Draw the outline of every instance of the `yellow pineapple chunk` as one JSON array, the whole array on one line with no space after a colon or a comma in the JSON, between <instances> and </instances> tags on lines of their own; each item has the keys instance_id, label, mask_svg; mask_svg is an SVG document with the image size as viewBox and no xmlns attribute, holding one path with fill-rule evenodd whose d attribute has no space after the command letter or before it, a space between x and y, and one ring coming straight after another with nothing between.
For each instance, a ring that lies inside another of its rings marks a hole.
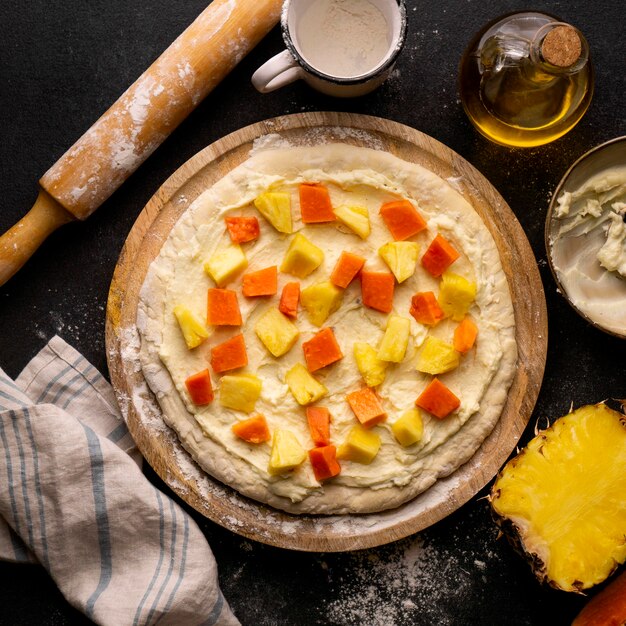
<instances>
[{"instance_id":1,"label":"yellow pineapple chunk","mask_svg":"<svg viewBox=\"0 0 626 626\"><path fill-rule=\"evenodd\" d=\"M302 463L306 457L306 453L294 433L288 430L280 429L276 429L274 432L268 470L270 474L280 474L293 469Z\"/></svg>"},{"instance_id":2,"label":"yellow pineapple chunk","mask_svg":"<svg viewBox=\"0 0 626 626\"><path fill-rule=\"evenodd\" d=\"M491 495L491 505L504 524L513 534L511 538L526 554L538 579L560 589L579 592L600 583L608 577L617 565L626 561L626 420L624 415L601 404L585 406L559 419L529 442L526 448L506 465L494 484Z\"/></svg>"},{"instance_id":3,"label":"yellow pineapple chunk","mask_svg":"<svg viewBox=\"0 0 626 626\"><path fill-rule=\"evenodd\" d=\"M381 342L377 355L379 360L390 362L400 363L404 359L407 349L410 330L410 320L399 316L391 315L388 319L385 333Z\"/></svg>"},{"instance_id":4,"label":"yellow pineapple chunk","mask_svg":"<svg viewBox=\"0 0 626 626\"><path fill-rule=\"evenodd\" d=\"M447 272L443 274L439 292L438 302L445 315L452 318L455 321L462 321L476 297L476 286L475 282L471 282L465 278L451 272Z\"/></svg>"},{"instance_id":5,"label":"yellow pineapple chunk","mask_svg":"<svg viewBox=\"0 0 626 626\"><path fill-rule=\"evenodd\" d=\"M428 336L425 341L421 352L418 358L416 368L418 371L434 375L441 374L452 370L458 367L460 362L460 354L455 350L453 346L435 337Z\"/></svg>"},{"instance_id":6,"label":"yellow pineapple chunk","mask_svg":"<svg viewBox=\"0 0 626 626\"><path fill-rule=\"evenodd\" d=\"M420 246L416 242L400 241L388 243L379 248L379 254L388 266L394 275L398 283L401 283L410 277L414 274L418 257Z\"/></svg>"},{"instance_id":7,"label":"yellow pineapple chunk","mask_svg":"<svg viewBox=\"0 0 626 626\"><path fill-rule=\"evenodd\" d=\"M247 258L241 248L238 244L230 244L230 245L220 248L205 262L204 267L205 272L214 280L218 287L221 287L232 281L236 276L248 266Z\"/></svg>"},{"instance_id":8,"label":"yellow pineapple chunk","mask_svg":"<svg viewBox=\"0 0 626 626\"><path fill-rule=\"evenodd\" d=\"M255 326L255 332L270 353L276 357L280 357L289 351L293 346L299 336L299 331L293 323L276 308L270 308L260 317Z\"/></svg>"},{"instance_id":9,"label":"yellow pineapple chunk","mask_svg":"<svg viewBox=\"0 0 626 626\"><path fill-rule=\"evenodd\" d=\"M423 423L419 409L409 409L391 426L393 434L399 443L405 447L411 446L421 440L423 433Z\"/></svg>"},{"instance_id":10,"label":"yellow pineapple chunk","mask_svg":"<svg viewBox=\"0 0 626 626\"><path fill-rule=\"evenodd\" d=\"M343 290L337 287L327 280L326 282L317 283L306 288L301 293L301 304L306 309L310 322L317 326L321 327L332 313L339 309L341 305L343 297Z\"/></svg>"},{"instance_id":11,"label":"yellow pineapple chunk","mask_svg":"<svg viewBox=\"0 0 626 626\"><path fill-rule=\"evenodd\" d=\"M337 453L337 458L351 461L363 464L370 464L378 453L381 445L381 440L379 435L357 424L351 428L344 443L339 446Z\"/></svg>"},{"instance_id":12,"label":"yellow pineapple chunk","mask_svg":"<svg viewBox=\"0 0 626 626\"><path fill-rule=\"evenodd\" d=\"M327 388L313 377L302 363L297 363L286 373L285 380L291 392L298 403L303 406L313 403L320 399L328 393Z\"/></svg>"},{"instance_id":13,"label":"yellow pineapple chunk","mask_svg":"<svg viewBox=\"0 0 626 626\"><path fill-rule=\"evenodd\" d=\"M287 251L280 267L280 271L290 274L303 279L317 269L324 259L324 255L323 251L308 240L304 235L297 233L291 241Z\"/></svg>"},{"instance_id":14,"label":"yellow pineapple chunk","mask_svg":"<svg viewBox=\"0 0 626 626\"><path fill-rule=\"evenodd\" d=\"M372 387L378 386L384 382L386 374L387 362L380 360L377 355L377 351L371 346L364 342L356 342L353 347L354 355L358 368L367 386Z\"/></svg>"},{"instance_id":15,"label":"yellow pineapple chunk","mask_svg":"<svg viewBox=\"0 0 626 626\"><path fill-rule=\"evenodd\" d=\"M350 229L363 239L367 238L371 231L368 208L357 206L341 206L334 209L335 215L339 221Z\"/></svg>"},{"instance_id":16,"label":"yellow pineapple chunk","mask_svg":"<svg viewBox=\"0 0 626 626\"><path fill-rule=\"evenodd\" d=\"M181 305L177 305L173 311L182 333L186 344L190 350L200 345L210 334L202 320L188 309Z\"/></svg>"},{"instance_id":17,"label":"yellow pineapple chunk","mask_svg":"<svg viewBox=\"0 0 626 626\"><path fill-rule=\"evenodd\" d=\"M249 413L254 410L256 402L260 396L262 387L261 380L254 375L246 374L238 375L226 375L221 378L220 383L220 404L225 407Z\"/></svg>"},{"instance_id":18,"label":"yellow pineapple chunk","mask_svg":"<svg viewBox=\"0 0 626 626\"><path fill-rule=\"evenodd\" d=\"M291 199L289 193L279 192L267 192L259 195L254 201L255 206L259 211L272 225L278 232L287 233L292 233Z\"/></svg>"}]
</instances>

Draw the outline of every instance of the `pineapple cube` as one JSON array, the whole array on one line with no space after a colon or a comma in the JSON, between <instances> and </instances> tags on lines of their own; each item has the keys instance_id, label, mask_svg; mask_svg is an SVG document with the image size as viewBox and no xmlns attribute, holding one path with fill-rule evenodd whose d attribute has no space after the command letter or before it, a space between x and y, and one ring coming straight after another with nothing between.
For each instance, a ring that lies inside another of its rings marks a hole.
<instances>
[{"instance_id":1,"label":"pineapple cube","mask_svg":"<svg viewBox=\"0 0 626 626\"><path fill-rule=\"evenodd\" d=\"M249 265L247 259L239 244L230 244L230 245L220 248L205 262L204 267L205 272L214 280L218 287L222 287L231 281L242 271Z\"/></svg>"},{"instance_id":2,"label":"pineapple cube","mask_svg":"<svg viewBox=\"0 0 626 626\"><path fill-rule=\"evenodd\" d=\"M421 440L423 433L423 423L419 409L410 409L405 412L391 427L395 437L400 444L405 447L410 446Z\"/></svg>"},{"instance_id":3,"label":"pineapple cube","mask_svg":"<svg viewBox=\"0 0 626 626\"><path fill-rule=\"evenodd\" d=\"M334 209L335 215L339 221L350 229L363 239L367 238L371 231L368 208L357 206L341 206Z\"/></svg>"},{"instance_id":4,"label":"pineapple cube","mask_svg":"<svg viewBox=\"0 0 626 626\"><path fill-rule=\"evenodd\" d=\"M306 457L306 453L294 433L288 430L280 429L276 429L274 432L268 470L270 474L280 474L293 469L302 463Z\"/></svg>"},{"instance_id":5,"label":"pineapple cube","mask_svg":"<svg viewBox=\"0 0 626 626\"><path fill-rule=\"evenodd\" d=\"M255 206L259 211L274 227L278 232L287 233L292 233L291 199L290 194L282 192L267 192L259 195L254 201Z\"/></svg>"},{"instance_id":6,"label":"pineapple cube","mask_svg":"<svg viewBox=\"0 0 626 626\"><path fill-rule=\"evenodd\" d=\"M452 370L459 366L460 360L460 354L449 344L435 337L429 336L424 343L423 348L418 358L416 368L418 371L434 375L441 374Z\"/></svg>"},{"instance_id":7,"label":"pineapple cube","mask_svg":"<svg viewBox=\"0 0 626 626\"><path fill-rule=\"evenodd\" d=\"M306 288L301 293L301 304L306 309L310 322L319 327L324 324L328 317L340 307L343 299L343 290L337 287L327 280L326 282L317 283Z\"/></svg>"},{"instance_id":8,"label":"pineapple cube","mask_svg":"<svg viewBox=\"0 0 626 626\"><path fill-rule=\"evenodd\" d=\"M353 347L354 355L358 368L367 386L372 387L378 386L384 382L386 374L387 362L380 360L377 355L377 351L373 347L366 343L362 342L356 342Z\"/></svg>"},{"instance_id":9,"label":"pineapple cube","mask_svg":"<svg viewBox=\"0 0 626 626\"><path fill-rule=\"evenodd\" d=\"M401 283L410 277L414 274L420 247L418 243L405 241L399 241L395 242L390 242L382 246L378 251L380 256L388 266L394 275L398 283Z\"/></svg>"},{"instance_id":10,"label":"pineapple cube","mask_svg":"<svg viewBox=\"0 0 626 626\"><path fill-rule=\"evenodd\" d=\"M306 367L301 363L297 363L286 373L285 380L291 392L298 403L303 406L310 404L317 401L328 393L327 388L316 380L308 371Z\"/></svg>"},{"instance_id":11,"label":"pineapple cube","mask_svg":"<svg viewBox=\"0 0 626 626\"><path fill-rule=\"evenodd\" d=\"M445 315L452 318L455 321L461 321L465 316L476 296L476 283L468 281L467 279L451 272L447 272L443 274L439 292L438 302Z\"/></svg>"},{"instance_id":12,"label":"pineapple cube","mask_svg":"<svg viewBox=\"0 0 626 626\"><path fill-rule=\"evenodd\" d=\"M202 320L188 309L181 305L177 305L173 311L182 333L186 344L190 350L200 345L210 334Z\"/></svg>"},{"instance_id":13,"label":"pineapple cube","mask_svg":"<svg viewBox=\"0 0 626 626\"><path fill-rule=\"evenodd\" d=\"M298 232L291 241L287 251L280 267L280 271L290 274L303 279L317 269L324 259L324 254L322 250L309 241L306 237Z\"/></svg>"},{"instance_id":14,"label":"pineapple cube","mask_svg":"<svg viewBox=\"0 0 626 626\"><path fill-rule=\"evenodd\" d=\"M404 359L407 349L410 330L410 319L392 315L388 318L386 330L380 345L377 356L380 360L390 362L400 363Z\"/></svg>"},{"instance_id":15,"label":"pineapple cube","mask_svg":"<svg viewBox=\"0 0 626 626\"><path fill-rule=\"evenodd\" d=\"M247 374L242 374L238 375L226 375L221 378L220 385L220 404L225 407L249 413L253 411L256 403L261 393L262 384L260 379L253 375Z\"/></svg>"},{"instance_id":16,"label":"pineapple cube","mask_svg":"<svg viewBox=\"0 0 626 626\"><path fill-rule=\"evenodd\" d=\"M261 341L272 355L276 357L282 356L290 350L299 336L299 331L295 325L276 308L270 308L260 317L255 326L255 332Z\"/></svg>"},{"instance_id":17,"label":"pineapple cube","mask_svg":"<svg viewBox=\"0 0 626 626\"><path fill-rule=\"evenodd\" d=\"M367 430L360 425L356 425L351 428L345 441L338 449L337 454L337 458L364 464L370 464L378 453L381 445L381 440L379 435L371 431Z\"/></svg>"}]
</instances>

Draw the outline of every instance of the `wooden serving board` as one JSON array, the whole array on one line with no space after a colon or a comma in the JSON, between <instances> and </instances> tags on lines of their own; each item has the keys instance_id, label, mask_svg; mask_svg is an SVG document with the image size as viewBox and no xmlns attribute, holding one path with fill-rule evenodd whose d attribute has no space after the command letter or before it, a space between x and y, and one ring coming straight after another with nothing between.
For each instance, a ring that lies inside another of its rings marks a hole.
<instances>
[{"instance_id":1,"label":"wooden serving board","mask_svg":"<svg viewBox=\"0 0 626 626\"><path fill-rule=\"evenodd\" d=\"M143 455L156 472L183 500L211 520L239 534L274 546L309 551L341 551L367 548L399 539L421 530L447 516L475 495L496 473L512 451L529 421L542 381L547 349L547 318L545 298L536 262L523 230L508 205L486 179L464 159L439 142L407 126L379 118L345 113L303 113L271 119L243 128L208 146L177 170L149 201L131 230L115 270L109 294L106 324L106 344L111 379L131 433ZM244 497L203 472L185 451L174 432L164 425L157 402L147 387L139 365L136 320L139 292L147 270L179 217L201 193L247 158L255 139L276 132L293 144L308 144L335 141L382 149L406 160L421 164L445 179L453 178L457 187L483 219L495 239L512 292L519 357L515 376L499 423L469 462L410 502L394 510L371 514L332 516L290 515Z\"/></svg>"}]
</instances>

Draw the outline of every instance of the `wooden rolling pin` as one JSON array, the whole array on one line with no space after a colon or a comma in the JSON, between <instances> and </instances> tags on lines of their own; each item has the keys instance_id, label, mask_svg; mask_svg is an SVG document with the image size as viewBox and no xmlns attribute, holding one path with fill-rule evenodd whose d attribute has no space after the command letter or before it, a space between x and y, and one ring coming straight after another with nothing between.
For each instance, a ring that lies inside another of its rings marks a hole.
<instances>
[{"instance_id":1,"label":"wooden rolling pin","mask_svg":"<svg viewBox=\"0 0 626 626\"><path fill-rule=\"evenodd\" d=\"M62 225L74 219L84 220L94 211L120 186L235 66L269 31L278 21L283 0L214 0L207 8L153 64L81 138L41 177L39 197L27 215L0 238L0 286L20 269L49 234Z\"/></svg>"}]
</instances>

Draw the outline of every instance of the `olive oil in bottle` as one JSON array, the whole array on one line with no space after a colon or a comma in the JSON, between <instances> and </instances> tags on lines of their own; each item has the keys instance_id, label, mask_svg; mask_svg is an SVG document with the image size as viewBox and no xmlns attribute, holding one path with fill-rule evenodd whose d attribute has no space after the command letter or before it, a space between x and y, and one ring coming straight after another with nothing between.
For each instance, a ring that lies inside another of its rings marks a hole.
<instances>
[{"instance_id":1,"label":"olive oil in bottle","mask_svg":"<svg viewBox=\"0 0 626 626\"><path fill-rule=\"evenodd\" d=\"M544 144L563 136L579 121L589 106L593 92L593 76L588 45L582 34L575 28L548 15L535 12L523 12L502 17L489 24L474 37L462 59L460 69L460 97L467 115L479 131L489 139L497 143L510 146L530 147Z\"/></svg>"}]
</instances>

